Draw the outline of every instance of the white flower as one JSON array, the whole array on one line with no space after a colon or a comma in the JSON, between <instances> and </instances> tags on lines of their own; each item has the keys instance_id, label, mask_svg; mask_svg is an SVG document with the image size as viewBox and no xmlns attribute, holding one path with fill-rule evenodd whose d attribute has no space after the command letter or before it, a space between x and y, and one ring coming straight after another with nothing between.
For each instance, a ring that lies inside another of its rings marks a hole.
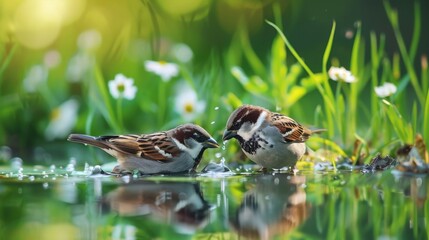
<instances>
[{"instance_id":1,"label":"white flower","mask_svg":"<svg viewBox=\"0 0 429 240\"><path fill-rule=\"evenodd\" d=\"M48 76L48 70L45 66L41 65L35 65L29 70L24 80L23 81L23 86L26 92L35 92L41 84L42 84L47 80Z\"/></svg>"},{"instance_id":2,"label":"white flower","mask_svg":"<svg viewBox=\"0 0 429 240\"><path fill-rule=\"evenodd\" d=\"M333 80L336 81L343 81L347 83L352 83L357 81L357 79L353 76L351 72L347 70L343 67L337 68L339 67L331 67L328 72L329 77Z\"/></svg>"},{"instance_id":3,"label":"white flower","mask_svg":"<svg viewBox=\"0 0 429 240\"><path fill-rule=\"evenodd\" d=\"M77 40L77 44L80 49L88 51L93 50L95 50L100 45L102 41L102 37L100 33L96 30L95 29L91 29L83 32L79 35Z\"/></svg>"},{"instance_id":4,"label":"white flower","mask_svg":"<svg viewBox=\"0 0 429 240\"><path fill-rule=\"evenodd\" d=\"M378 97L383 98L393 95L397 91L397 87L392 83L388 82L386 82L381 86L374 87L375 92Z\"/></svg>"},{"instance_id":5,"label":"white flower","mask_svg":"<svg viewBox=\"0 0 429 240\"><path fill-rule=\"evenodd\" d=\"M44 56L44 65L48 68L50 69L55 67L59 65L61 62L61 56L59 52L55 50L51 50L47 52L46 52Z\"/></svg>"},{"instance_id":6,"label":"white flower","mask_svg":"<svg viewBox=\"0 0 429 240\"><path fill-rule=\"evenodd\" d=\"M186 84L182 84L184 85L179 86L175 101L175 108L176 112L180 114L183 118L186 121L190 121L194 120L197 116L204 112L206 105L207 104L203 101L198 101L198 97L196 92L188 85Z\"/></svg>"},{"instance_id":7,"label":"white flower","mask_svg":"<svg viewBox=\"0 0 429 240\"><path fill-rule=\"evenodd\" d=\"M45 138L48 140L52 140L56 138L64 138L72 130L75 125L77 120L78 102L74 99L70 99L63 103L58 107L51 111L51 117L50 122L45 130Z\"/></svg>"},{"instance_id":8,"label":"white flower","mask_svg":"<svg viewBox=\"0 0 429 240\"><path fill-rule=\"evenodd\" d=\"M175 58L181 62L186 63L190 61L193 57L193 53L191 49L188 45L181 43L177 44L175 44L172 49L172 52Z\"/></svg>"},{"instance_id":9,"label":"white flower","mask_svg":"<svg viewBox=\"0 0 429 240\"><path fill-rule=\"evenodd\" d=\"M173 77L177 76L179 72L179 68L177 64L165 62L163 61L153 61L149 60L144 62L147 71L152 72L160 76L163 81L166 82L170 80Z\"/></svg>"},{"instance_id":10,"label":"white flower","mask_svg":"<svg viewBox=\"0 0 429 240\"><path fill-rule=\"evenodd\" d=\"M134 81L132 78L128 78L126 77L122 74L117 74L114 80L109 81L108 86L109 86L109 90L112 96L116 99L120 98L124 98L130 100L134 99L137 91L137 87L135 86L134 85Z\"/></svg>"},{"instance_id":11,"label":"white flower","mask_svg":"<svg viewBox=\"0 0 429 240\"><path fill-rule=\"evenodd\" d=\"M93 61L91 57L87 54L83 53L78 53L71 58L67 67L66 73L67 79L71 82L78 82L82 80L92 67L93 63Z\"/></svg>"}]
</instances>

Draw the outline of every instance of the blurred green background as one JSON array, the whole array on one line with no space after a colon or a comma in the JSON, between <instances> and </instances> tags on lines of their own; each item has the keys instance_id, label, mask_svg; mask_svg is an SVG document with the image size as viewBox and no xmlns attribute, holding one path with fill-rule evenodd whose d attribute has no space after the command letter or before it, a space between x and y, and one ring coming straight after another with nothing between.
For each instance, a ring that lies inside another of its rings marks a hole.
<instances>
[{"instance_id":1,"label":"blurred green background","mask_svg":"<svg viewBox=\"0 0 429 240\"><path fill-rule=\"evenodd\" d=\"M76 153L69 150L70 144L65 141L69 132L77 132L97 135L127 133L147 133L173 127L178 124L190 121L202 125L219 141L229 113L240 103L253 103L289 114L305 125L327 127L324 114L316 114L324 107L321 96L314 84L303 84L308 76L289 52L283 57L288 73L296 71L292 85L300 83L304 86L304 93L295 98L290 90L281 97L275 95L276 85L271 83L276 50L285 46L274 47L278 34L265 20L273 21L285 34L295 49L315 73L322 72L322 59L334 20L336 25L332 51L327 65L336 65L350 68L353 49L359 49L359 61L364 65L371 60L370 50L371 33L385 40L384 48L380 51L387 70L375 70L381 81L402 83L403 87L393 100L407 121L412 121L412 106L417 104L418 114L422 113L424 102L416 100L415 89L406 78L409 72L399 57L397 39L388 18L382 1L335 0L329 1L221 0L217 1L197 0L174 1L170 0L149 1L79 0L0 0L0 146L6 146L10 155L22 157L25 162L43 163L58 158L66 158ZM429 5L428 1L383 1L398 10L400 29L406 46L412 45L417 9L419 13L420 28L416 50L412 62L426 97L427 83L423 82L425 54L429 52ZM373 124L377 109L369 110L371 89L376 83L361 86L357 97L359 103L357 109L352 109L357 127L350 129L350 136L337 131L327 137L352 156L354 133L366 137L367 142L378 139L376 134L364 135L384 130ZM116 99L109 93L108 84L118 73L132 79L138 94L132 99ZM180 70L167 82L144 66L147 60L172 63ZM249 75L249 85L234 76L230 69L238 65L242 72ZM412 132L423 132L423 116L417 115ZM355 75L369 80L371 70L365 69ZM187 97L179 96L184 86L190 88ZM356 34L360 31L360 48L355 47ZM387 131L388 139L381 139L387 144L395 137ZM182 98L189 100L191 105L178 105ZM387 117L380 116L380 122L387 124Z\"/></svg>"}]
</instances>

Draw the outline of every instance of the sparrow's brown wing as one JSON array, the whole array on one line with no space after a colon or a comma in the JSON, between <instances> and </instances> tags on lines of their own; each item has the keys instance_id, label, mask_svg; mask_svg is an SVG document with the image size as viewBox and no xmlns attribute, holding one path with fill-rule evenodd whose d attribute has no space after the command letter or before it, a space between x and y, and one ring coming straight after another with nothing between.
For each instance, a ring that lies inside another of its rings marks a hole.
<instances>
[{"instance_id":1,"label":"sparrow's brown wing","mask_svg":"<svg viewBox=\"0 0 429 240\"><path fill-rule=\"evenodd\" d=\"M271 117L272 124L279 129L280 133L282 134L285 141L288 142L303 142L307 140L311 134L311 130L308 129L304 127L291 118L280 114L278 113L273 113Z\"/></svg>"},{"instance_id":2,"label":"sparrow's brown wing","mask_svg":"<svg viewBox=\"0 0 429 240\"><path fill-rule=\"evenodd\" d=\"M161 132L159 133L136 135L132 134L128 135L123 135L107 137L104 137L110 147L125 154L135 155L136 157L140 157L151 160L162 161L167 161L174 157L178 156L180 153L180 149L167 136L165 132Z\"/></svg>"}]
</instances>

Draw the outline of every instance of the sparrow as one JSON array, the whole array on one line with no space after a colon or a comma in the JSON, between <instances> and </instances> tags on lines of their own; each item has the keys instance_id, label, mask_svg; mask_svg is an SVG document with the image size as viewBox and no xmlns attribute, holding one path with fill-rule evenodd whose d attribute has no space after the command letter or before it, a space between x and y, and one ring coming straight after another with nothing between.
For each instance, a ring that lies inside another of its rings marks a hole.
<instances>
[{"instance_id":1,"label":"sparrow","mask_svg":"<svg viewBox=\"0 0 429 240\"><path fill-rule=\"evenodd\" d=\"M227 122L226 129L223 135L223 141L233 138L237 138L242 150L249 159L266 169L279 169L285 167L294 167L296 163L307 151L307 147L305 142L313 133L317 133L325 131L324 129L312 130L306 128L291 118L278 113L272 112L262 107L250 105L243 105L234 111L230 116Z\"/></svg>"},{"instance_id":2,"label":"sparrow","mask_svg":"<svg viewBox=\"0 0 429 240\"><path fill-rule=\"evenodd\" d=\"M119 165L113 169L113 173L123 174L132 172L137 170L142 174L175 173L194 171L200 162L204 151L208 148L216 148L220 146L211 136L208 132L198 125L190 124L185 124L169 130L148 134L138 135L134 134L103 136L96 137L80 134L69 134L68 141L81 143L98 147L117 159Z\"/></svg>"},{"instance_id":3,"label":"sparrow","mask_svg":"<svg viewBox=\"0 0 429 240\"><path fill-rule=\"evenodd\" d=\"M250 180L253 187L244 193L240 204L229 216L229 222L231 227L241 238L250 239L287 239L287 235L302 224L307 220L311 211L311 206L307 201L307 194L301 186L307 182L304 176L291 176L288 174L277 174L274 176L270 174L264 174Z\"/></svg>"},{"instance_id":4,"label":"sparrow","mask_svg":"<svg viewBox=\"0 0 429 240\"><path fill-rule=\"evenodd\" d=\"M141 220L149 219L159 223L171 226L180 233L192 234L205 227L209 222L211 211L215 208L205 200L199 183L192 182L176 182L164 181L160 182L141 180L137 180L132 182L118 187L101 198L101 210L108 212L114 212L121 216L130 217L140 217ZM153 234L163 234L162 233L154 230ZM157 238L155 235L149 238Z\"/></svg>"}]
</instances>

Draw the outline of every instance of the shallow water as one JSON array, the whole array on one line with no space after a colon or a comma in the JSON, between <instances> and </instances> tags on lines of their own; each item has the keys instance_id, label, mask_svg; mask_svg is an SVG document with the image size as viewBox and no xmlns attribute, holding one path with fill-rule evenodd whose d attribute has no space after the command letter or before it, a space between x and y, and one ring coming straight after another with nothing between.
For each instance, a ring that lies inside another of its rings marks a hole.
<instances>
[{"instance_id":1,"label":"shallow water","mask_svg":"<svg viewBox=\"0 0 429 240\"><path fill-rule=\"evenodd\" d=\"M89 170L78 171L66 166L62 168L36 166L14 170L6 168L0 169L0 239L241 239L245 238L268 239L371 239L427 239L429 235L426 227L429 214L428 193L428 179L422 176L401 176L391 170L366 174L355 171L299 171L294 174L287 172L266 173L185 175L169 176L122 177L91 175Z\"/></svg>"}]
</instances>

